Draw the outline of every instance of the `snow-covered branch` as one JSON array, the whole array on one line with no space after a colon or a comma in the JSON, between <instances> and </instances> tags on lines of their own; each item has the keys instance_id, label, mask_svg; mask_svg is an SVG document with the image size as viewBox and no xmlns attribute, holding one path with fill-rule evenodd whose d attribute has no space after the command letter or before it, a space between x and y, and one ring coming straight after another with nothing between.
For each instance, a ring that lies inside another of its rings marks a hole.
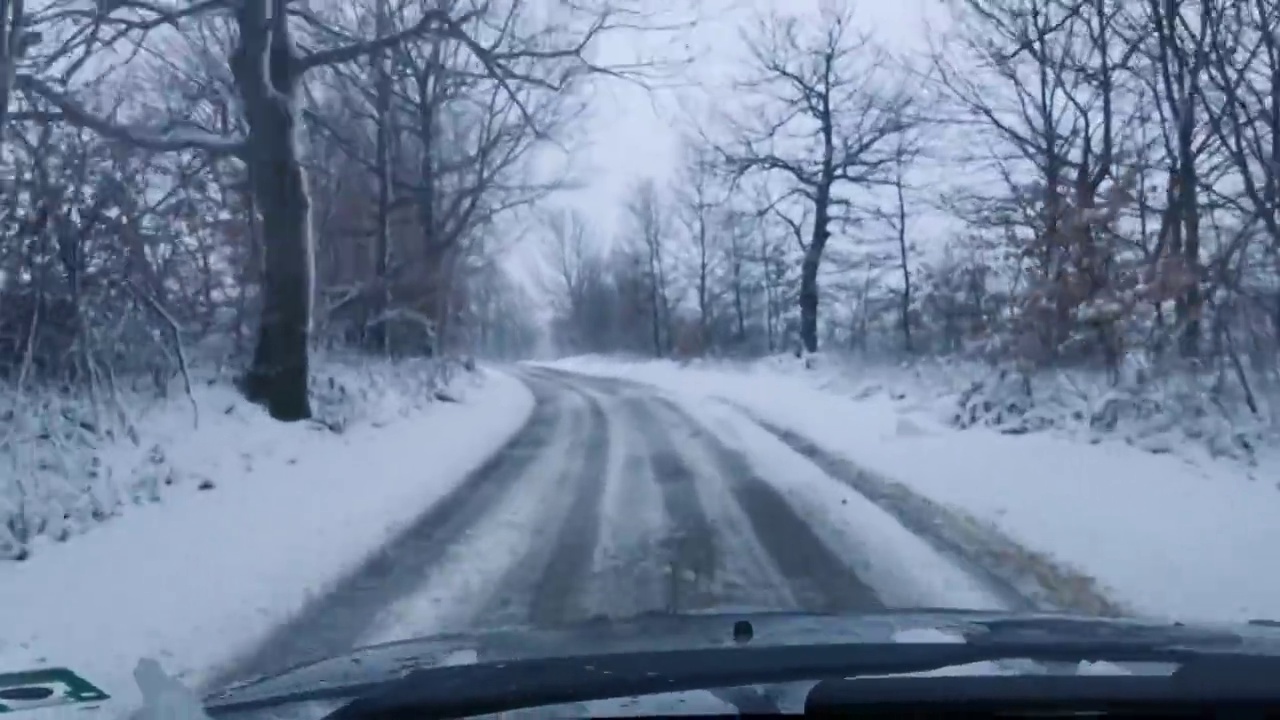
<instances>
[{"instance_id":1,"label":"snow-covered branch","mask_svg":"<svg viewBox=\"0 0 1280 720\"><path fill-rule=\"evenodd\" d=\"M196 128L151 129L117 123L96 114L88 109L84 105L35 76L25 74L17 76L16 81L20 89L53 105L60 111L64 120L72 124L88 128L106 137L144 149L162 152L197 150L224 155L242 154L246 146L244 138L219 136Z\"/></svg>"},{"instance_id":2,"label":"snow-covered branch","mask_svg":"<svg viewBox=\"0 0 1280 720\"><path fill-rule=\"evenodd\" d=\"M396 47L405 41L421 38L429 34L456 34L460 23L470 18L472 14L466 15L459 19L451 18L447 11L439 9L430 9L415 23L411 26L381 37L353 42L330 49L314 52L303 57L300 62L302 70L351 62L375 53Z\"/></svg>"}]
</instances>

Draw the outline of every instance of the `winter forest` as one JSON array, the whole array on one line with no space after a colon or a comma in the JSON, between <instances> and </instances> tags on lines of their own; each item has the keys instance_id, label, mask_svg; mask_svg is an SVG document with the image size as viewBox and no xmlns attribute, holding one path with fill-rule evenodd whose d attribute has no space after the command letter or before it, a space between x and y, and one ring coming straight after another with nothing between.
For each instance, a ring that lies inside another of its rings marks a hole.
<instances>
[{"instance_id":1,"label":"winter forest","mask_svg":"<svg viewBox=\"0 0 1280 720\"><path fill-rule=\"evenodd\" d=\"M1280 0L0 0L0 626L0 674L69 667L116 700L136 701L146 658L200 694L287 668L354 670L344 661L306 665L368 644L528 624L542 648L542 630L671 612L761 609L854 614L949 608L1173 620L1280 621L1280 584L1268 553L1280 536Z\"/></svg>"},{"instance_id":2,"label":"winter forest","mask_svg":"<svg viewBox=\"0 0 1280 720\"><path fill-rule=\"evenodd\" d=\"M241 393L284 421L310 417L308 354L330 347L401 356L521 358L549 343L563 353L624 353L684 359L836 350L896 361L943 356L978 360L1001 372L1015 406L1042 374L1067 367L1095 370L1119 388L1180 377L1219 402L1262 417L1275 376L1280 313L1280 47L1275 43L1280 4L1265 0L951 0L928 53L891 53L850 3L828 2L812 18L765 12L739 28L746 59L733 69L733 95L678 118L686 157L676 179L637 183L621 230L603 238L587 216L556 203L561 190L592 182L566 162L599 84L677 85L698 57L641 58L623 65L597 62L599 47L640 33L677 37L690 22L638 2L207 0L0 0L0 56L4 242L0 244L0 367L11 390L87 393L107 404L119 386L165 392L206 357L239 369ZM537 246L538 271L518 278L505 261L516 245Z\"/></svg>"},{"instance_id":3,"label":"winter forest","mask_svg":"<svg viewBox=\"0 0 1280 720\"><path fill-rule=\"evenodd\" d=\"M928 53L890 54L848 5L825 4L819 21L766 16L742 29L748 59L734 79L735 97L689 130L686 167L671 187L638 186L630 206L631 229L610 251L597 251L581 218L557 219L547 226L562 299L553 331L574 352L629 352L681 358L830 350L893 362L952 359L984 364L991 372L963 396L954 422L1002 425L1017 414L1022 432L1053 418L1030 418L1037 382L1083 372L1110 387L1085 421L1103 429L1127 418L1187 412L1265 422L1275 377L1280 311L1276 207L1280 150L1280 7L1277 3L1164 0L965 0L945 3L948 28L927 39ZM1224 441L1249 451L1245 432ZM1048 395L1060 394L1062 382L1050 382Z\"/></svg>"}]
</instances>

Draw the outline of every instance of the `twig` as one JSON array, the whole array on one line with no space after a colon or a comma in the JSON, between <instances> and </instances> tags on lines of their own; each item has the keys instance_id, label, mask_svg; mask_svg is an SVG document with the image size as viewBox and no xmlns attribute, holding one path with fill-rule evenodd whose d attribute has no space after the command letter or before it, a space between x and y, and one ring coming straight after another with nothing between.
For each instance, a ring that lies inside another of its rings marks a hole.
<instances>
[{"instance_id":1,"label":"twig","mask_svg":"<svg viewBox=\"0 0 1280 720\"><path fill-rule=\"evenodd\" d=\"M124 404L120 399L119 386L116 379L113 367L109 363L106 368L106 378L109 391L116 409L117 419L124 429L130 440L136 446L141 446L141 439Z\"/></svg>"},{"instance_id":2,"label":"twig","mask_svg":"<svg viewBox=\"0 0 1280 720\"><path fill-rule=\"evenodd\" d=\"M144 292L131 281L125 283L130 292L141 300L166 322L173 340L181 374L184 381L184 390L193 409L193 415L194 427L199 428L199 408L193 392L193 386L190 376L184 348L181 337L179 322L149 294Z\"/></svg>"},{"instance_id":3,"label":"twig","mask_svg":"<svg viewBox=\"0 0 1280 720\"><path fill-rule=\"evenodd\" d=\"M91 344L90 340L91 334L87 325L82 319L82 335L80 345L80 353L87 379L91 405L93 412L95 426L100 430L104 428L101 415L101 401L98 389L98 370L97 365L92 356Z\"/></svg>"},{"instance_id":4,"label":"twig","mask_svg":"<svg viewBox=\"0 0 1280 720\"><path fill-rule=\"evenodd\" d=\"M39 322L39 316L40 298L36 298L32 305L31 323L28 334L22 365L19 374L16 391L18 398L22 396L26 378L34 359L34 348Z\"/></svg>"}]
</instances>

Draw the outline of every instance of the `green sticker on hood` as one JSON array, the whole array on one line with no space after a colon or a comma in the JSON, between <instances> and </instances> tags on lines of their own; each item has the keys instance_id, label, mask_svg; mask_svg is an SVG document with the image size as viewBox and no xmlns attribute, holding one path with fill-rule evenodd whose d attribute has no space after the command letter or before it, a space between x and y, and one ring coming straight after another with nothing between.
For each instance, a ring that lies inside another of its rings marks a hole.
<instances>
[{"instance_id":1,"label":"green sticker on hood","mask_svg":"<svg viewBox=\"0 0 1280 720\"><path fill-rule=\"evenodd\" d=\"M32 709L99 702L109 699L109 695L68 668L44 668L0 674L0 714Z\"/></svg>"}]
</instances>

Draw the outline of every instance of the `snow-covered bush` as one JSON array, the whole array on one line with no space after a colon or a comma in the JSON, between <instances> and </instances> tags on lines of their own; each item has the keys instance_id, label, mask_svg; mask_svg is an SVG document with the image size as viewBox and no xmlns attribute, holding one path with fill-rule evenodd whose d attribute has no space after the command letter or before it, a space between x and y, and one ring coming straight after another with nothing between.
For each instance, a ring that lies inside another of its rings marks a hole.
<instances>
[{"instance_id":1,"label":"snow-covered bush","mask_svg":"<svg viewBox=\"0 0 1280 720\"><path fill-rule=\"evenodd\" d=\"M0 395L0 419L0 508L0 557L18 559L26 557L29 540L38 535L61 541L92 523L108 518L122 502L122 490L104 474L101 459L95 454L96 444L109 436L85 418L89 413L87 403L69 398Z\"/></svg>"},{"instance_id":2,"label":"snow-covered bush","mask_svg":"<svg viewBox=\"0 0 1280 720\"><path fill-rule=\"evenodd\" d=\"M30 388L20 394L8 385L0 386L0 559L25 559L39 540L64 541L136 505L163 502L167 491L215 491L219 478L208 462L178 459L171 450L182 447L185 457L196 458L215 450L229 456L226 445L251 440L273 423L262 409L245 401L234 388L230 373L211 366L192 368L192 395L188 398L177 388L162 400L149 393L121 388L92 400L86 393L60 393L50 389ZM385 361L354 354L326 354L313 359L313 426L321 432L343 433L359 425L383 426L406 416L443 397L447 385L465 373L460 363L422 359ZM265 448L248 445L236 448L250 464L252 454ZM190 452L203 444L208 450Z\"/></svg>"},{"instance_id":3,"label":"snow-covered bush","mask_svg":"<svg viewBox=\"0 0 1280 720\"><path fill-rule=\"evenodd\" d=\"M799 360L787 353L760 360L772 370L803 373L820 385L860 399L881 396L914 405L956 428L987 427L1009 435L1056 430L1092 443L1113 438L1154 453L1174 452L1179 447L1200 447L1209 455L1253 464L1259 448L1280 445L1280 439L1267 419L1275 398L1264 393L1260 382L1251 397L1255 404L1265 404L1255 414L1235 381L1215 375L1194 373L1185 370L1153 372L1151 368L1130 366L1122 369L1120 382L1112 384L1106 372L1083 369L1045 369L1026 375L1008 366L993 368L981 362L946 358L923 358L905 362L870 361L827 352L819 362Z\"/></svg>"},{"instance_id":4,"label":"snow-covered bush","mask_svg":"<svg viewBox=\"0 0 1280 720\"><path fill-rule=\"evenodd\" d=\"M1250 411L1244 400L1213 379L1187 373L1163 374L1156 378L1130 377L1114 386L1098 375L1082 372L1044 371L1028 377L1004 369L974 383L959 396L951 422L960 429L982 424L1010 434L1055 428L1081 433L1093 441L1112 436L1153 453L1170 452L1187 440L1202 446L1212 456L1253 462L1256 449L1275 438L1261 418Z\"/></svg>"}]
</instances>

